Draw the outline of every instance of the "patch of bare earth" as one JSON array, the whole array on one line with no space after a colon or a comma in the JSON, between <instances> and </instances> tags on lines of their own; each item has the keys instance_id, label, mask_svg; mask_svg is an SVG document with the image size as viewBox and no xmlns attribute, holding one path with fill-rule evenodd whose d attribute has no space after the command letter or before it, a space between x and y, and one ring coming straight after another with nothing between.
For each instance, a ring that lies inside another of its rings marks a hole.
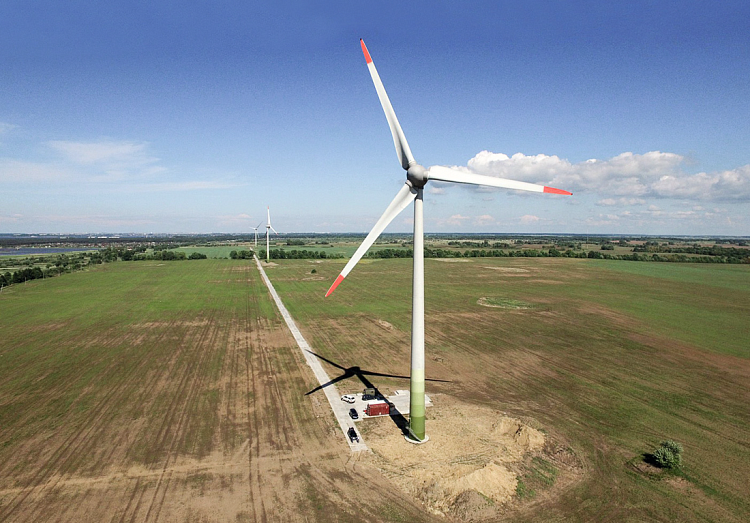
<instances>
[{"instance_id":1,"label":"patch of bare earth","mask_svg":"<svg viewBox=\"0 0 750 523\"><path fill-rule=\"evenodd\" d=\"M373 452L372 463L402 491L419 500L433 513L462 520L474 520L496 517L507 511L515 498L519 474L531 456L542 455L552 447L545 444L544 434L519 420L485 407L466 404L446 395L438 395L428 413L428 442L418 446L406 442L389 418L367 421L365 437Z\"/></svg>"},{"instance_id":2,"label":"patch of bare earth","mask_svg":"<svg viewBox=\"0 0 750 523\"><path fill-rule=\"evenodd\" d=\"M487 269L494 270L504 273L511 273L515 274L524 273L528 273L529 271L528 269L509 267L484 266L483 268Z\"/></svg>"},{"instance_id":3,"label":"patch of bare earth","mask_svg":"<svg viewBox=\"0 0 750 523\"><path fill-rule=\"evenodd\" d=\"M378 319L377 321L376 319L376 324L380 327L388 331L392 331L394 327L393 326L392 324L384 320Z\"/></svg>"}]
</instances>

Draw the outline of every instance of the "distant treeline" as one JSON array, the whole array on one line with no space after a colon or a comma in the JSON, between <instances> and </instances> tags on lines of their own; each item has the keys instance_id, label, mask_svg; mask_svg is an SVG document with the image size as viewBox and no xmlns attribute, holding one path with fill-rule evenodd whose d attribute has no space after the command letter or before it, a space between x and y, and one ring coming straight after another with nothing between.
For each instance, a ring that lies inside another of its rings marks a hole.
<instances>
[{"instance_id":1,"label":"distant treeline","mask_svg":"<svg viewBox=\"0 0 750 523\"><path fill-rule=\"evenodd\" d=\"M146 254L147 246L137 246L132 248L122 247L109 247L94 253L61 254L56 256L46 256L36 260L36 263L43 263L46 267L30 266L34 263L28 259L18 262L30 265L21 269L0 273L0 286L3 287L24 282L31 280L47 278L83 269L91 265L121 261L141 261L154 260L169 261L203 259L208 258L205 254L194 252L188 255L181 251L165 250L170 247L162 247L151 254Z\"/></svg>"},{"instance_id":2,"label":"distant treeline","mask_svg":"<svg viewBox=\"0 0 750 523\"><path fill-rule=\"evenodd\" d=\"M252 259L254 254L252 250L242 250L238 251L234 250L232 252L231 250L229 257L232 259Z\"/></svg>"},{"instance_id":3,"label":"distant treeline","mask_svg":"<svg viewBox=\"0 0 750 523\"><path fill-rule=\"evenodd\" d=\"M617 255L611 254L605 254L600 251L579 251L567 250L563 251L553 248L546 250L533 249L515 250L488 249L456 250L424 248L424 258L480 258L521 257L525 258L536 257L554 257L600 259L632 261L671 262L688 263L716 263L743 264L750 263L750 251L743 249L722 249L726 251L740 251L744 256L721 255L687 256L681 253L670 256L662 256L656 253L650 255L637 253ZM413 254L413 249L393 249L387 248L368 252L366 258L411 258Z\"/></svg>"},{"instance_id":4,"label":"distant treeline","mask_svg":"<svg viewBox=\"0 0 750 523\"><path fill-rule=\"evenodd\" d=\"M300 250L294 249L287 251L283 249L270 249L270 259L340 259L344 258L344 254L327 253L324 251ZM266 249L260 249L257 256L263 260L266 256Z\"/></svg>"},{"instance_id":5,"label":"distant treeline","mask_svg":"<svg viewBox=\"0 0 750 523\"><path fill-rule=\"evenodd\" d=\"M690 254L715 257L730 260L724 263L750 263L750 249L746 249L733 247L723 247L715 245L711 246L701 246L697 245L691 246L684 246L662 245L654 243L646 243L646 244L634 247L632 252L655 253L663 253Z\"/></svg>"},{"instance_id":6,"label":"distant treeline","mask_svg":"<svg viewBox=\"0 0 750 523\"><path fill-rule=\"evenodd\" d=\"M117 261L118 259L124 261L172 261L202 259L207 259L207 255L198 252L194 252L189 255L182 251L168 250L172 247L165 245L156 245L153 253L147 253L147 247L143 246L139 246L134 248L116 247L110 247L102 249L91 257L92 263L105 263Z\"/></svg>"}]
</instances>

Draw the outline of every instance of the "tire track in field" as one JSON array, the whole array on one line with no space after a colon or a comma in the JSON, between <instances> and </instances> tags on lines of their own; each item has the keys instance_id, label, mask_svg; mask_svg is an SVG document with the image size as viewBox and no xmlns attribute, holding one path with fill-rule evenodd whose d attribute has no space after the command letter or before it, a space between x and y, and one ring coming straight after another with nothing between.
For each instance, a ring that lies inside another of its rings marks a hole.
<instances>
[{"instance_id":1,"label":"tire track in field","mask_svg":"<svg viewBox=\"0 0 750 523\"><path fill-rule=\"evenodd\" d=\"M179 443L183 443L188 433L186 427L189 417L189 413L193 412L192 406L200 402L200 393L204 388L204 383L212 378L206 374L198 372L210 358L215 350L219 350L216 340L222 329L218 328L204 329L208 338L206 343L200 342L197 346L198 350L205 345L213 347L213 351L205 350L200 351L203 356L199 364L194 367L199 376L199 380L194 380L189 392L188 397L180 417L177 428L165 461L164 467L151 503L144 520L148 522L155 506L154 519L157 521L163 507L172 478L172 471L167 472L171 459L173 463L179 452L174 447ZM166 473L166 480L162 489L161 500L156 502L161 484ZM208 325L217 325L213 320L216 314L214 310Z\"/></svg>"},{"instance_id":2,"label":"tire track in field","mask_svg":"<svg viewBox=\"0 0 750 523\"><path fill-rule=\"evenodd\" d=\"M186 369L171 402L163 422L157 434L158 441L157 448L162 449L169 439L170 433L173 433L166 455L160 476L145 515L145 521L148 521L155 506L157 511L161 511L171 475L167 473L170 462L175 457L175 446L184 439L184 424L191 406L195 400L197 392L202 389L205 374L200 372L212 351L208 350L200 350L201 347L213 347L209 344L218 333L218 328L211 328L216 312L212 308L207 327L202 330L196 343L191 348L191 352L199 351L200 355L198 363ZM135 521L145 494L147 490L144 489L133 511L130 521ZM155 457L150 466L154 465L158 462L159 458ZM157 504L157 497L161 493L161 501ZM172 430L172 425L176 423L176 427ZM182 402L182 409L178 408ZM163 488L163 492L159 491Z\"/></svg>"},{"instance_id":3,"label":"tire track in field","mask_svg":"<svg viewBox=\"0 0 750 523\"><path fill-rule=\"evenodd\" d=\"M256 371L254 361L256 352L261 349L259 328L253 332L254 343L246 358L246 364L248 380L248 401L247 405L248 411L248 434L250 441L248 448L248 461L250 488L249 490L251 503L255 521L267 522L267 516L263 493L260 488L262 483L260 467L258 463L261 449L261 439L258 401L259 394L258 387L258 375ZM260 326L256 318L256 326ZM253 299L257 304L257 298Z\"/></svg>"},{"instance_id":4,"label":"tire track in field","mask_svg":"<svg viewBox=\"0 0 750 523\"><path fill-rule=\"evenodd\" d=\"M84 445L89 444L94 436L93 432L99 433L107 426L101 422L108 412L113 399L119 397L119 392L129 383L132 376L140 371L140 367L148 358L148 351L144 350L136 365L131 366L131 371L125 374L119 382L108 391L92 410L92 421L68 436L56 449L44 467L40 468L31 479L29 488L15 497L11 502L0 510L0 520L7 521L31 494L50 489L63 478L70 463ZM61 472L56 479L51 479L57 470ZM43 486L41 483L48 480Z\"/></svg>"},{"instance_id":5,"label":"tire track in field","mask_svg":"<svg viewBox=\"0 0 750 523\"><path fill-rule=\"evenodd\" d=\"M166 371L162 372L151 372L148 381L144 382L129 380L128 382L131 386L121 395L130 398L136 398L132 403L138 405L147 405L149 397L154 398L162 387L158 386L164 374L168 375L176 360L182 354L183 350L178 350L170 357L170 361L165 365ZM107 464L111 464L116 452L123 447L123 443L129 439L131 435L125 427L111 446L109 452L98 459L92 469L100 471L105 469ZM174 334L173 326L179 326L187 323L184 315L170 322L161 331L155 341L158 346L167 335ZM189 329L185 329L179 342L168 344L171 346L184 347L184 341L189 335ZM91 487L75 500L80 504L92 493L98 489ZM74 503L68 503L59 516L58 521L67 521L64 516L72 507ZM133 436L133 441L138 441L140 435L148 428L144 427ZM100 432L105 432L105 425ZM147 354L151 356L151 352L146 350ZM139 477L137 483L141 482ZM125 453L126 457L129 449Z\"/></svg>"},{"instance_id":6,"label":"tire track in field","mask_svg":"<svg viewBox=\"0 0 750 523\"><path fill-rule=\"evenodd\" d=\"M175 367L177 367L180 361L185 355L187 343L185 341L191 333L191 329L187 328L183 333L180 343L177 346L181 348L176 351L171 359L170 363L162 373L156 373L152 381L155 387L151 389L145 388L141 390L141 398L146 397L150 395L156 397L155 391L164 391L170 388L172 382L167 379L164 385L159 389L158 384L166 376L170 376L174 374ZM139 503L148 487L144 487L143 490L139 490L141 478L138 478L129 498L127 504L118 521L123 521L134 502ZM148 424L145 425L134 438L136 441L144 439L142 436L149 428ZM167 419L164 416L157 432L157 440L163 434L162 430ZM150 460L146 464L147 468L156 463L155 458ZM165 333L173 334L172 329L165 329ZM153 444L153 448L160 449L158 442ZM184 319L176 324L178 325L185 323ZM176 396L172 395L173 399L171 405L172 405ZM112 521L115 521L114 516Z\"/></svg>"}]
</instances>

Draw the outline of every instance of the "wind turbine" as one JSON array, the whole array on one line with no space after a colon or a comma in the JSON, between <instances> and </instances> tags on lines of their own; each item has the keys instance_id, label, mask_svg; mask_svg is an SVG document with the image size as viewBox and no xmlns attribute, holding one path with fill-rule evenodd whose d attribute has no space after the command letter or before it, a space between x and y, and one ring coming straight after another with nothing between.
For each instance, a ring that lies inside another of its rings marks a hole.
<instances>
[{"instance_id":1,"label":"wind turbine","mask_svg":"<svg viewBox=\"0 0 750 523\"><path fill-rule=\"evenodd\" d=\"M256 227L251 227L254 231L255 236L255 240L254 247L257 252L257 244L258 234L258 230L262 224L262 222Z\"/></svg>"},{"instance_id":2,"label":"wind turbine","mask_svg":"<svg viewBox=\"0 0 750 523\"><path fill-rule=\"evenodd\" d=\"M267 214L266 237L266 242L267 246L266 253L266 261L269 262L270 258L270 242L269 238L270 236L270 232L272 229L274 233L278 235L278 232L272 227L270 217L270 207L267 207Z\"/></svg>"},{"instance_id":3,"label":"wind turbine","mask_svg":"<svg viewBox=\"0 0 750 523\"><path fill-rule=\"evenodd\" d=\"M414 443L421 443L427 440L425 429L424 298L424 242L423 219L423 188L429 180L477 185L481 185L534 192L570 195L570 192L541 185L474 174L443 166L434 166L426 169L415 161L387 94L364 41L360 40L361 46L370 74L390 128L399 161L406 172L406 182L326 293L326 297L330 295L349 273L390 222L413 201L414 205L412 318L410 396L410 423L408 440Z\"/></svg>"}]
</instances>

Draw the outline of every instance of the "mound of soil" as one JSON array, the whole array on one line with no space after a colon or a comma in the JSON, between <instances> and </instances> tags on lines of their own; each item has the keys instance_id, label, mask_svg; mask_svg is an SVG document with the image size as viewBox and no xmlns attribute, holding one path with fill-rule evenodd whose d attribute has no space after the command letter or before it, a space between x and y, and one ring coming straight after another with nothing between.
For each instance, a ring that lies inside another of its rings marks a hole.
<instances>
[{"instance_id":1,"label":"mound of soil","mask_svg":"<svg viewBox=\"0 0 750 523\"><path fill-rule=\"evenodd\" d=\"M532 309L534 307L532 304L518 300L494 297L482 297L478 299L477 303L482 306L494 308L498 308L514 310Z\"/></svg>"},{"instance_id":2,"label":"mound of soil","mask_svg":"<svg viewBox=\"0 0 750 523\"><path fill-rule=\"evenodd\" d=\"M374 465L400 489L423 502L432 513L453 516L464 520L483 519L497 513L498 508L510 501L516 494L517 478L513 465L519 463L530 453L539 451L544 447L545 439L542 433L517 419L506 417L491 409L461 403L447 396L441 395L434 408L429 409L427 429L430 440L421 446L407 443L389 418L369 421L364 425L366 441L372 450Z\"/></svg>"},{"instance_id":3,"label":"mound of soil","mask_svg":"<svg viewBox=\"0 0 750 523\"><path fill-rule=\"evenodd\" d=\"M507 267L503 267L485 266L484 268L498 271L506 273L528 273L529 271L528 269L518 268Z\"/></svg>"},{"instance_id":4,"label":"mound of soil","mask_svg":"<svg viewBox=\"0 0 750 523\"><path fill-rule=\"evenodd\" d=\"M388 321L377 319L379 320L376 320L377 325L388 331L392 331L394 327L391 323L387 322Z\"/></svg>"}]
</instances>

